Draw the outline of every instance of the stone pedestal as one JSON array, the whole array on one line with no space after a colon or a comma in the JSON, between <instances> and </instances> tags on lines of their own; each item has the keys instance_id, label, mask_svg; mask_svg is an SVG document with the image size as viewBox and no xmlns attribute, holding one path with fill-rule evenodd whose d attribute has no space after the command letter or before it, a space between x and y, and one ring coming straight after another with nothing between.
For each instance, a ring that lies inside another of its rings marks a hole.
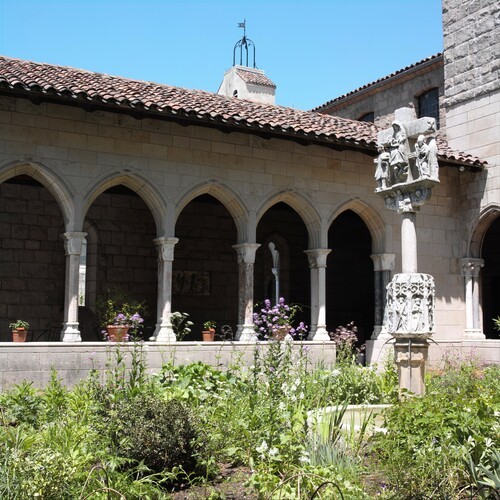
<instances>
[{"instance_id":1,"label":"stone pedestal","mask_svg":"<svg viewBox=\"0 0 500 500\"><path fill-rule=\"evenodd\" d=\"M426 338L414 338L407 336L398 338L397 337L394 347L395 362L397 366L399 383L399 391L400 397L404 395L406 391L416 395L423 395L425 392L425 368L428 357L428 342Z\"/></svg>"}]
</instances>

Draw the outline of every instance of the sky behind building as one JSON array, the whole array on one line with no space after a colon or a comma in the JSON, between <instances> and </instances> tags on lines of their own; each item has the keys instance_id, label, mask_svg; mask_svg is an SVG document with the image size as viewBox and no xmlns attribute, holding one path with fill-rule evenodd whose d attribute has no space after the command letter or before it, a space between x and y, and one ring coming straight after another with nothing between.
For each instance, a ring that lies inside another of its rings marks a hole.
<instances>
[{"instance_id":1,"label":"sky behind building","mask_svg":"<svg viewBox=\"0 0 500 500\"><path fill-rule=\"evenodd\" d=\"M276 103L301 109L309 109L436 53L442 51L441 0L183 0L0 0L0 54L5 56L80 68L114 75L189 88L216 92L226 70L233 64L233 46L243 36L238 24L246 18L247 36L256 44L256 64L277 84Z\"/></svg>"}]
</instances>

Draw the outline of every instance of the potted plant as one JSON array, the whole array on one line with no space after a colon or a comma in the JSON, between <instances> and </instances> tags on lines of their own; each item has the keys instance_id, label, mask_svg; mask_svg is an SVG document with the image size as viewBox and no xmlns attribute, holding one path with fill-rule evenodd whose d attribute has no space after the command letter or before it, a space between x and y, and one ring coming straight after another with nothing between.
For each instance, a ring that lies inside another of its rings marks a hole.
<instances>
[{"instance_id":1,"label":"potted plant","mask_svg":"<svg viewBox=\"0 0 500 500\"><path fill-rule=\"evenodd\" d=\"M147 308L145 302L139 302L126 292L120 289L113 289L107 291L106 295L99 297L96 304L96 311L99 323L104 340L115 342L128 341L130 337L134 340L139 339L141 330L143 326L144 321L143 317L147 314Z\"/></svg>"},{"instance_id":2,"label":"potted plant","mask_svg":"<svg viewBox=\"0 0 500 500\"><path fill-rule=\"evenodd\" d=\"M216 322L212 320L208 320L210 321L205 321L203 325L202 337L204 342L210 341L214 341L215 336L215 332Z\"/></svg>"},{"instance_id":3,"label":"potted plant","mask_svg":"<svg viewBox=\"0 0 500 500\"><path fill-rule=\"evenodd\" d=\"M137 338L139 332L143 325L142 325L144 321L140 314L136 312L132 315L128 315L120 312L115 317L112 325L107 325L105 332L105 339L111 342L127 342L132 336L132 339Z\"/></svg>"},{"instance_id":4,"label":"potted plant","mask_svg":"<svg viewBox=\"0 0 500 500\"><path fill-rule=\"evenodd\" d=\"M10 323L9 327L12 332L13 342L25 342L29 328L29 323L25 321L21 320L17 320L14 322Z\"/></svg>"}]
</instances>

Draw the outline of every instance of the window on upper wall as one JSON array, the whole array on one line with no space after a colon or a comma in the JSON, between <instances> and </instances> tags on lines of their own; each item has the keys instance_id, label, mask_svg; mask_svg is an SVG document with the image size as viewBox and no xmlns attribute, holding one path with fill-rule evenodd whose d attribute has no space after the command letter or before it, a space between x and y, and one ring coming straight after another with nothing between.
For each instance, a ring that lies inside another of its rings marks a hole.
<instances>
[{"instance_id":1,"label":"window on upper wall","mask_svg":"<svg viewBox=\"0 0 500 500\"><path fill-rule=\"evenodd\" d=\"M372 111L373 112L368 112L364 114L360 117L359 116L358 121L361 121L374 123L374 112Z\"/></svg>"},{"instance_id":2,"label":"window on upper wall","mask_svg":"<svg viewBox=\"0 0 500 500\"><path fill-rule=\"evenodd\" d=\"M418 118L425 117L432 117L436 119L436 126L438 130L440 128L439 113L439 88L433 88L421 94L417 99L417 112Z\"/></svg>"}]
</instances>

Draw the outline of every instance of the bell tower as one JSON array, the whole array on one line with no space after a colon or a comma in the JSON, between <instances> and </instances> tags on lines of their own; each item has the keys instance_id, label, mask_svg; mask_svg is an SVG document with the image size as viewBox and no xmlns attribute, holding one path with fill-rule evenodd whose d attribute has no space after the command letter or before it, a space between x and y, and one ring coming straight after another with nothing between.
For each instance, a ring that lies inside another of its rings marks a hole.
<instances>
[{"instance_id":1,"label":"bell tower","mask_svg":"<svg viewBox=\"0 0 500 500\"><path fill-rule=\"evenodd\" d=\"M269 104L275 104L275 94L276 86L270 79L265 76L265 72L257 68L256 63L256 51L254 43L246 35L246 19L244 22L238 24L238 27L243 29L244 33L242 38L235 44L233 51L233 66L226 73L217 93L223 96L254 101ZM252 61L252 67L248 64Z\"/></svg>"}]
</instances>

